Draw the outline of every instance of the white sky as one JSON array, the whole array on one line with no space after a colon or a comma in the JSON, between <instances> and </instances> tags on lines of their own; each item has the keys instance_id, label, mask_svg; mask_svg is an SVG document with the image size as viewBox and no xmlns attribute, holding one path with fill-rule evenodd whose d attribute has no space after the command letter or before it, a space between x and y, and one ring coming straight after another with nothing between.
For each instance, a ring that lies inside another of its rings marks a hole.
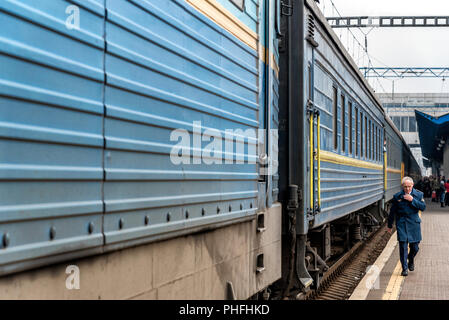
<instances>
[{"instance_id":1,"label":"white sky","mask_svg":"<svg viewBox=\"0 0 449 320\"><path fill-rule=\"evenodd\" d=\"M368 35L368 50L373 66L378 67L449 67L449 27L418 27L414 28L408 27L401 28L364 28L360 29L351 28L352 33L356 36L360 43L364 45L364 36L361 30ZM417 15L422 16L449 16L449 0L332 0L342 16L378 16L382 15L405 16ZM441 78L410 78L406 79L394 79L394 93L407 92L420 92L449 93L449 79L443 82ZM362 56L361 50L346 29L334 29L341 38L344 45L350 48L349 52L355 54L355 60ZM370 78L369 82L378 93L386 92L391 93L392 89L392 80L381 79L377 80ZM325 11L325 16L339 16L332 8L331 0L320 0L319 7ZM360 58L358 66L367 66L367 59Z\"/></svg>"}]
</instances>

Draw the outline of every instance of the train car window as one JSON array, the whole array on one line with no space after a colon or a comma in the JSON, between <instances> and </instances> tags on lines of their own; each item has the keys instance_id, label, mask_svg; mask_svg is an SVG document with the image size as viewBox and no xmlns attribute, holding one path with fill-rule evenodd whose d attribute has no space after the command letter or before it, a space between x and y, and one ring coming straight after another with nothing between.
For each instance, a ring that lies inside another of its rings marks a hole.
<instances>
[{"instance_id":1,"label":"train car window","mask_svg":"<svg viewBox=\"0 0 449 320\"><path fill-rule=\"evenodd\" d=\"M377 145L376 152L376 158L378 162L380 159L379 149L380 145L380 133L378 128L376 125L376 147Z\"/></svg>"},{"instance_id":2,"label":"train car window","mask_svg":"<svg viewBox=\"0 0 449 320\"><path fill-rule=\"evenodd\" d=\"M368 129L368 121L366 115L365 118L364 124L365 138L365 158L368 158L368 147L369 149L368 142L368 134L369 136Z\"/></svg>"},{"instance_id":3,"label":"train car window","mask_svg":"<svg viewBox=\"0 0 449 320\"><path fill-rule=\"evenodd\" d=\"M312 76L311 67L309 63L308 68L308 97L310 101L312 98L312 87L313 89L312 82Z\"/></svg>"},{"instance_id":4,"label":"train car window","mask_svg":"<svg viewBox=\"0 0 449 320\"><path fill-rule=\"evenodd\" d=\"M346 127L345 120L345 110L346 112L345 103L345 96L343 95L341 95L341 126L342 130L341 137L341 152L344 153L345 153L345 131Z\"/></svg>"},{"instance_id":5,"label":"train car window","mask_svg":"<svg viewBox=\"0 0 449 320\"><path fill-rule=\"evenodd\" d=\"M369 159L370 155L370 126L370 122L371 121L367 120L366 135L367 142L366 143L366 158Z\"/></svg>"},{"instance_id":6,"label":"train car window","mask_svg":"<svg viewBox=\"0 0 449 320\"><path fill-rule=\"evenodd\" d=\"M374 134L373 139L374 145L373 149L374 155L374 159L377 163L378 159L378 148L377 131L377 125L376 127L373 123L373 130Z\"/></svg>"},{"instance_id":7,"label":"train car window","mask_svg":"<svg viewBox=\"0 0 449 320\"><path fill-rule=\"evenodd\" d=\"M378 132L378 143L379 141L378 147L378 151L379 161L382 161L382 147L381 140L382 142L381 135L381 130L379 127Z\"/></svg>"},{"instance_id":8,"label":"train car window","mask_svg":"<svg viewBox=\"0 0 449 320\"><path fill-rule=\"evenodd\" d=\"M378 160L381 161L382 161L382 145L381 141L382 143L381 134L381 130L379 127L378 132Z\"/></svg>"},{"instance_id":9,"label":"train car window","mask_svg":"<svg viewBox=\"0 0 449 320\"><path fill-rule=\"evenodd\" d=\"M389 149L389 139L390 138L386 137L386 146L387 158L387 162L386 164L388 167L389 163L389 156L390 158Z\"/></svg>"},{"instance_id":10,"label":"train car window","mask_svg":"<svg viewBox=\"0 0 449 320\"><path fill-rule=\"evenodd\" d=\"M370 121L370 159L373 160L374 158L374 125L372 121Z\"/></svg>"},{"instance_id":11,"label":"train car window","mask_svg":"<svg viewBox=\"0 0 449 320\"><path fill-rule=\"evenodd\" d=\"M230 0L232 4L233 3L236 6L242 11L244 11L244 0Z\"/></svg>"},{"instance_id":12,"label":"train car window","mask_svg":"<svg viewBox=\"0 0 449 320\"><path fill-rule=\"evenodd\" d=\"M372 136L373 146L373 160L376 160L377 159L376 154L376 127L374 125L374 121L372 125L373 127L373 132Z\"/></svg>"},{"instance_id":13,"label":"train car window","mask_svg":"<svg viewBox=\"0 0 449 320\"><path fill-rule=\"evenodd\" d=\"M381 129L379 129L379 137L380 147L379 149L380 161L383 161L384 157L384 148L383 150L384 144L383 146L384 137L383 139L384 131Z\"/></svg>"},{"instance_id":14,"label":"train car window","mask_svg":"<svg viewBox=\"0 0 449 320\"><path fill-rule=\"evenodd\" d=\"M333 87L333 125L334 145L334 149L336 150L338 146L338 122L337 103L338 96L337 93L337 88L335 87Z\"/></svg>"},{"instance_id":15,"label":"train car window","mask_svg":"<svg viewBox=\"0 0 449 320\"><path fill-rule=\"evenodd\" d=\"M372 149L372 155L371 159L374 160L375 158L375 133L374 129L375 131L374 123L372 123L371 141L372 146L371 151Z\"/></svg>"},{"instance_id":16,"label":"train car window","mask_svg":"<svg viewBox=\"0 0 449 320\"><path fill-rule=\"evenodd\" d=\"M368 139L368 158L371 159L372 159L372 133L371 120L368 120L368 128L369 132Z\"/></svg>"},{"instance_id":17,"label":"train car window","mask_svg":"<svg viewBox=\"0 0 449 320\"><path fill-rule=\"evenodd\" d=\"M393 150L391 150L391 139L388 139L388 148L389 152L388 153L390 156L390 160L388 160L390 167L392 166L391 156L391 152L392 154Z\"/></svg>"},{"instance_id":18,"label":"train car window","mask_svg":"<svg viewBox=\"0 0 449 320\"><path fill-rule=\"evenodd\" d=\"M391 141L388 137L387 141L387 145L388 145L387 149L388 155L388 162L387 160L388 166L391 166Z\"/></svg>"},{"instance_id":19,"label":"train car window","mask_svg":"<svg viewBox=\"0 0 449 320\"><path fill-rule=\"evenodd\" d=\"M380 130L381 129L377 128L377 160L380 161L381 161L381 151L380 153L381 147Z\"/></svg>"},{"instance_id":20,"label":"train car window","mask_svg":"<svg viewBox=\"0 0 449 320\"><path fill-rule=\"evenodd\" d=\"M363 115L361 111L360 113L360 157L362 158L364 154L364 138L363 140L364 135L363 128Z\"/></svg>"},{"instance_id":21,"label":"train car window","mask_svg":"<svg viewBox=\"0 0 449 320\"><path fill-rule=\"evenodd\" d=\"M352 124L352 120L353 122L352 115L352 102L348 102L348 108L349 116L348 114L349 124L349 154L352 154L353 145L353 141Z\"/></svg>"},{"instance_id":22,"label":"train car window","mask_svg":"<svg viewBox=\"0 0 449 320\"><path fill-rule=\"evenodd\" d=\"M355 155L358 156L358 149L359 151L358 144L358 139L359 133L358 126L359 128L358 121L358 108L355 108Z\"/></svg>"}]
</instances>

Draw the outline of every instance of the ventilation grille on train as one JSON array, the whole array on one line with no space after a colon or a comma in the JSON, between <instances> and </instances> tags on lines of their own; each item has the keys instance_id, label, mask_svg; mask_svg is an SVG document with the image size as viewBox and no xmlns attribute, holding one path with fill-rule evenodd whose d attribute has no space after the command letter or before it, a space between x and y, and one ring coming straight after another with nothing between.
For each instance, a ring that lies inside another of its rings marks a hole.
<instances>
[{"instance_id":1,"label":"ventilation grille on train","mask_svg":"<svg viewBox=\"0 0 449 320\"><path fill-rule=\"evenodd\" d=\"M308 14L307 25L307 34L306 39L312 46L317 47L318 47L318 43L316 42L314 38L315 32L315 22L314 18L312 14Z\"/></svg>"},{"instance_id":2,"label":"ventilation grille on train","mask_svg":"<svg viewBox=\"0 0 449 320\"><path fill-rule=\"evenodd\" d=\"M308 33L308 37L314 39L315 27L315 22L313 16L314 15L308 14L308 23L307 27Z\"/></svg>"}]
</instances>

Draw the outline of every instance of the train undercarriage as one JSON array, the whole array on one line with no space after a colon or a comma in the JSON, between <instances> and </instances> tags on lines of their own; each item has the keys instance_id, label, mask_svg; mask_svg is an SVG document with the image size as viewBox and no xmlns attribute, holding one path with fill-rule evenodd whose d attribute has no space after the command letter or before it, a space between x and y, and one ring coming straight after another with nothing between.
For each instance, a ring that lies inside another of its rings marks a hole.
<instances>
[{"instance_id":1,"label":"train undercarriage","mask_svg":"<svg viewBox=\"0 0 449 320\"><path fill-rule=\"evenodd\" d=\"M252 297L252 299L291 299L300 298L311 291L317 291L326 272L354 247L361 242L365 242L369 237L382 227L386 220L388 214L382 205L382 200L369 206L326 224L316 228L310 229L305 240L304 265L297 260L301 255L302 237L298 235L295 240L295 258L293 275L290 279L290 270L289 270L292 240L288 234L283 236L283 249L282 256L283 274L282 278L272 285ZM305 283L304 278L307 274L311 279ZM301 266L305 267L305 270L301 270Z\"/></svg>"}]
</instances>

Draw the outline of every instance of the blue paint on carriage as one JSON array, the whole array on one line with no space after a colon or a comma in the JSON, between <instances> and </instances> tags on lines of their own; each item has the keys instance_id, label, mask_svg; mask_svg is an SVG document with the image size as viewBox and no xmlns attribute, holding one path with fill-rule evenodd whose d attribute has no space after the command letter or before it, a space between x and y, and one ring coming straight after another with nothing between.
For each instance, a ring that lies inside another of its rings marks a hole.
<instances>
[{"instance_id":1,"label":"blue paint on carriage","mask_svg":"<svg viewBox=\"0 0 449 320\"><path fill-rule=\"evenodd\" d=\"M326 161L321 161L321 212L315 216L313 228L342 217L382 199L383 193L383 171L379 169L370 169L348 165L338 164ZM383 161L376 138L374 143L377 159L374 155L373 159L365 157L365 153L361 154L360 149L360 116L359 118L358 132L356 132L355 117L355 109L364 110L359 103L337 85L337 149L334 149L334 141L333 118L334 114L333 105L333 88L336 84L334 79L321 69L320 65L315 65L314 72L314 102L320 113L320 139L321 149L352 159L362 160L368 163L382 165ZM342 123L341 118L342 102L341 95L345 95L345 149L342 151L341 142ZM352 105L352 142L349 138L349 101ZM317 178L315 173L315 202L317 199ZM317 140L317 129L314 133L315 145ZM352 143L352 153L348 148ZM378 118L376 122L381 122Z\"/></svg>"},{"instance_id":2,"label":"blue paint on carriage","mask_svg":"<svg viewBox=\"0 0 449 320\"><path fill-rule=\"evenodd\" d=\"M383 195L383 170L370 169L346 165L331 163L333 162L321 161L321 212L315 215L314 227L332 221L373 203L381 199Z\"/></svg>"},{"instance_id":3,"label":"blue paint on carriage","mask_svg":"<svg viewBox=\"0 0 449 320\"><path fill-rule=\"evenodd\" d=\"M385 129L387 156L387 168L391 169L400 170L401 168L401 163L404 161L403 156L403 151L406 146L387 121L385 125ZM401 174L398 172L392 172L387 170L387 189L385 193L385 200L388 201L392 199L394 194L401 191ZM405 174L410 174L410 172L406 171ZM416 161L413 157L413 160L416 164Z\"/></svg>"},{"instance_id":4,"label":"blue paint on carriage","mask_svg":"<svg viewBox=\"0 0 449 320\"><path fill-rule=\"evenodd\" d=\"M259 81L263 81L258 53L183 1L116 1L53 1L10 0L0 3L2 21L9 27L0 30L0 57L3 70L0 80L0 114L0 148L10 151L0 156L0 234L9 233L11 240L9 246L0 252L0 273L4 274L39 265L159 239L165 235L186 234L203 226L208 228L254 216L257 208L258 176L256 164L197 164L176 166L168 159L174 142L169 139L172 129L183 129L192 134L192 121L201 121L204 129L215 129L224 136L224 129L258 129L261 101ZM257 0L246 1L245 18L237 17L254 31L258 21ZM68 30L65 25L67 5L79 5L81 29ZM49 228L56 227L56 238L49 242ZM94 224L93 234L88 233L89 222ZM236 149L224 158L236 157ZM119 219L124 221L123 228L119 229ZM150 216L148 226L144 224L146 216ZM202 141L203 150L209 141ZM248 143L255 145L255 138ZM273 104L278 102L275 94ZM271 84L276 89L277 81ZM167 223L168 212L171 224Z\"/></svg>"},{"instance_id":5,"label":"blue paint on carriage","mask_svg":"<svg viewBox=\"0 0 449 320\"><path fill-rule=\"evenodd\" d=\"M272 122L271 127L273 130L272 135L271 146L272 150L271 152L272 162L273 174L268 177L271 179L271 192L269 192L269 199L268 206L272 206L270 205L278 200L279 190L279 164L278 159L279 143L278 145L279 135L278 131L279 129L279 121L278 117L279 113L279 94L278 90L279 86L279 81L274 71L275 70L271 70L273 82L272 89L272 115L271 120Z\"/></svg>"},{"instance_id":6,"label":"blue paint on carriage","mask_svg":"<svg viewBox=\"0 0 449 320\"><path fill-rule=\"evenodd\" d=\"M259 83L262 90L260 91L261 111L259 115L260 128L267 129L266 134L270 135L267 139L266 151L269 157L269 173L265 178L267 190L267 206L271 207L273 202L277 202L279 190L278 186L279 176L277 171L278 161L278 132L279 124L278 120L279 106L278 104L279 96L278 90L279 82L278 76L274 69L273 60L278 65L279 58L277 37L275 31L275 24L278 18L276 15L280 11L275 9L276 2L271 1L267 3L262 3L260 10L261 17L265 17L259 27L259 34L265 35L259 39L261 44L264 48L265 58L265 63L260 61L261 78ZM269 12L268 20L266 16L267 5ZM266 120L267 114L269 118Z\"/></svg>"},{"instance_id":7,"label":"blue paint on carriage","mask_svg":"<svg viewBox=\"0 0 449 320\"><path fill-rule=\"evenodd\" d=\"M402 190L401 183L401 175L400 173L392 172L387 172L387 189L385 193L385 197L386 201L388 201L392 199L394 194Z\"/></svg>"},{"instance_id":8,"label":"blue paint on carriage","mask_svg":"<svg viewBox=\"0 0 449 320\"><path fill-rule=\"evenodd\" d=\"M0 62L2 69L0 76L0 174L0 235L8 234L10 238L9 246L0 250L0 274L16 271L47 261L58 261L74 256L74 252L92 253L101 251L103 240L102 230L103 131L103 115L104 43L103 39L105 11L101 1L75 2L78 6L81 19L80 29L69 30L65 24L67 17L66 8L74 2L46 0L37 2L29 0L17 1L10 0L0 2L0 17L2 24L0 31ZM87 232L89 223L94 223L92 233ZM50 230L53 226L55 231L54 238L50 239Z\"/></svg>"},{"instance_id":9,"label":"blue paint on carriage","mask_svg":"<svg viewBox=\"0 0 449 320\"><path fill-rule=\"evenodd\" d=\"M341 75L334 77L329 75L329 71L324 70L320 64L324 62L320 60L320 63L316 63L314 69L314 100L316 107L320 110L321 120L321 149L354 158L380 164L383 163L381 149L377 139L373 139L375 150L377 152L378 158L373 157L373 159L366 157L360 153L360 131L361 127L360 122L360 115L358 118L359 123L358 130L358 142L356 146L355 141L356 136L355 113L356 107L359 113L362 111L364 116L368 116L371 121L377 126L377 129L382 128L383 114L373 104L371 107L372 101L362 101L352 88L347 85L347 80L340 79ZM333 87L337 87L337 149L334 149L333 106ZM341 95L345 96L345 126L344 130L345 134L345 150L341 150L342 123L341 119L342 109ZM348 110L350 103L352 106L352 142L349 139L349 110ZM349 152L349 144L352 143L352 152ZM335 78L339 79L338 83Z\"/></svg>"},{"instance_id":10,"label":"blue paint on carriage","mask_svg":"<svg viewBox=\"0 0 449 320\"><path fill-rule=\"evenodd\" d=\"M106 179L104 188L106 245L127 246L129 241L146 242L163 233L181 231L188 228L222 222L255 214L257 191L257 166L253 164L224 164L220 161L216 164L206 165L203 159L196 158L200 163L173 164L170 159L170 151L173 143L169 138L173 129L191 127L188 131L192 134L193 121L200 121L204 132L205 128L217 130L222 134L228 129L257 129L259 125L257 117L259 112L257 63L258 59L256 51L249 53L248 49L229 40L231 35L215 25L184 3L173 1L166 6L156 1L145 2L133 1L127 2L112 1L107 3L106 39L107 45L106 59L107 83L105 94L106 115L105 124L106 153L110 155L105 158ZM202 138L200 149L204 153L209 140ZM142 224L147 214L150 220L149 226L142 230ZM120 218L124 220L123 232L118 231L118 222ZM195 152L192 144L189 148L191 154ZM166 222L169 213L171 223ZM141 120L133 119L136 114Z\"/></svg>"},{"instance_id":11,"label":"blue paint on carriage","mask_svg":"<svg viewBox=\"0 0 449 320\"><path fill-rule=\"evenodd\" d=\"M243 11L235 4L228 0L215 0L235 17L242 22L253 31L257 33L258 16L259 4L257 0L253 0L243 1Z\"/></svg>"},{"instance_id":12,"label":"blue paint on carriage","mask_svg":"<svg viewBox=\"0 0 449 320\"><path fill-rule=\"evenodd\" d=\"M385 137L391 144L388 148L388 167L398 169L404 159L406 172L416 162L410 153L404 156L402 152L408 148L401 138L400 133L393 130L386 121L384 112L370 91L369 85L354 73L354 64L349 63L334 42L340 41L332 33L328 33L321 25L325 22L320 15L316 13L313 4L307 3L305 16L311 15L322 23L315 23L314 40L320 45L314 48L309 41L304 40L305 47L304 54L304 92L305 98L304 107L308 99L313 100L315 108L320 111L321 121L320 133L321 149L352 159L360 160L381 166L383 165L383 142ZM381 200L384 195L383 170L364 169L321 161L321 182L321 212L314 215L312 228L316 227L344 216ZM361 128L360 113L377 126L376 134L381 130L380 137L373 134L373 142L369 144L374 146L374 156L366 156L366 130L363 122L363 138L361 139ZM311 167L307 161L305 172L304 186L305 193L303 197L307 202L307 209L310 205L310 189L309 180ZM342 95L344 95L346 110L344 116L345 127L342 126ZM309 116L304 109L305 120L303 126L308 132L309 126ZM391 184L385 195L388 201L389 192L397 188L398 184ZM310 84L307 66L311 67L313 85ZM334 86L337 90L336 110L334 114ZM310 159L310 146L306 143L306 159ZM358 132L356 129L355 107L358 109ZM349 123L352 123L352 134L353 142L349 139ZM352 102L352 120L348 113L349 102ZM304 218L303 229L307 230L310 222ZM343 131L345 138L345 149L341 148ZM389 172L389 178L392 177L392 183L398 179ZM361 175L359 171L365 172L366 178ZM334 136L338 145L334 148ZM337 119L334 129L334 115ZM363 140L363 152L360 151ZM352 144L352 153L348 148ZM325 170L334 170L333 174ZM316 132L314 138L316 148ZM408 160L412 164L407 167ZM371 174L373 180L368 180ZM316 202L317 189L314 198ZM310 213L304 211L304 216ZM358 137L356 144L354 137Z\"/></svg>"},{"instance_id":13,"label":"blue paint on carriage","mask_svg":"<svg viewBox=\"0 0 449 320\"><path fill-rule=\"evenodd\" d=\"M210 49L219 51L219 55L224 61L219 62L225 65L224 69L228 70L233 64L237 64L246 69L253 74L257 76L257 62L253 58L258 56L257 51L251 48L233 35L199 12L189 4L182 0L172 0L168 2L163 2L156 0L151 0L145 3L133 0L133 3L137 4L149 13L153 13L159 17L159 21L166 24L161 31L164 38L171 39L179 39L181 34L185 33L194 35L195 40L210 48ZM178 42L174 42L184 47L188 43ZM217 57L213 60L218 62ZM238 56L234 53L238 51Z\"/></svg>"}]
</instances>

